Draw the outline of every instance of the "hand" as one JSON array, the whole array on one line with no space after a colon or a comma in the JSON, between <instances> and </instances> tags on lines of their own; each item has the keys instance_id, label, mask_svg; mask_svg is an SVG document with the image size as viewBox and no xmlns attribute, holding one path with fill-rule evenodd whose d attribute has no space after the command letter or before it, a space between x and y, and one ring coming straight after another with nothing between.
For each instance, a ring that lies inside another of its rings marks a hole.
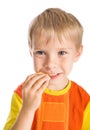
<instances>
[{"instance_id":1,"label":"hand","mask_svg":"<svg viewBox=\"0 0 90 130\"><path fill-rule=\"evenodd\" d=\"M48 86L50 78L49 76L43 73L35 73L35 74L28 76L25 81L22 88L23 103L23 108L24 108L28 110L34 111L39 107L41 100L42 94L46 87Z\"/></svg>"}]
</instances>

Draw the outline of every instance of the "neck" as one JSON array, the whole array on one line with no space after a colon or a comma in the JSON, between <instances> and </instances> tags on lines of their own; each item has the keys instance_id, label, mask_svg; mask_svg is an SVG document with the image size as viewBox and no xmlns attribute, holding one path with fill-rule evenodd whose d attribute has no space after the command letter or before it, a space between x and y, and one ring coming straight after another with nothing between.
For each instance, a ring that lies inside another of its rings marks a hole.
<instances>
[{"instance_id":1,"label":"neck","mask_svg":"<svg viewBox=\"0 0 90 130\"><path fill-rule=\"evenodd\" d=\"M63 81L65 82L54 83L50 83L48 87L48 89L53 90L58 90L56 91L61 90L62 90L66 87L68 83L68 79L67 79L65 80Z\"/></svg>"}]
</instances>

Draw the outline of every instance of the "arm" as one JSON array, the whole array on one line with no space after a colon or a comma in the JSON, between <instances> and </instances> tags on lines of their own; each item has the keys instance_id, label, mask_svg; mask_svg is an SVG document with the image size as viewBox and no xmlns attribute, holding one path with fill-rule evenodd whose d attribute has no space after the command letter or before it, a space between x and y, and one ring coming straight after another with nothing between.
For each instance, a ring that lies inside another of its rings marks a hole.
<instances>
[{"instance_id":1,"label":"arm","mask_svg":"<svg viewBox=\"0 0 90 130\"><path fill-rule=\"evenodd\" d=\"M11 129L12 130L30 130L30 128L31 128L34 116L34 111L28 111L23 108L22 108L15 123Z\"/></svg>"},{"instance_id":2,"label":"arm","mask_svg":"<svg viewBox=\"0 0 90 130\"><path fill-rule=\"evenodd\" d=\"M12 96L11 104L10 109L10 111L8 117L4 126L3 130L10 130L10 129L14 123L17 118L19 112L20 112L22 105L22 98L17 94L15 92Z\"/></svg>"},{"instance_id":3,"label":"arm","mask_svg":"<svg viewBox=\"0 0 90 130\"><path fill-rule=\"evenodd\" d=\"M84 112L84 116L82 128L81 130L90 130L90 102L89 102Z\"/></svg>"},{"instance_id":4,"label":"arm","mask_svg":"<svg viewBox=\"0 0 90 130\"><path fill-rule=\"evenodd\" d=\"M40 73L36 73L38 74L34 74L30 76L28 76L24 83L22 88L22 92L23 104L20 112L16 121L11 129L12 130L29 130L31 129L34 116L36 110L39 106L41 101L42 94L44 90L47 86L49 82L49 78L50 80L49 76L45 75L47 74Z\"/></svg>"}]
</instances>

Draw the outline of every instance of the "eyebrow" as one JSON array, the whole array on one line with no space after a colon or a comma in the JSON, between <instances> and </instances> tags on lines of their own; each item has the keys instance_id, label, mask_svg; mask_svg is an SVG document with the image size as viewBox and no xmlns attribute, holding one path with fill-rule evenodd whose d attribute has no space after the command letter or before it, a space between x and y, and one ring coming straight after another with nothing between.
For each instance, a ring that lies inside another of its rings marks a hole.
<instances>
[{"instance_id":1,"label":"eyebrow","mask_svg":"<svg viewBox=\"0 0 90 130\"><path fill-rule=\"evenodd\" d=\"M57 48L56 50L58 51L63 50L72 50L72 48ZM34 48L34 50L45 50L47 49L40 47L42 48Z\"/></svg>"},{"instance_id":2,"label":"eyebrow","mask_svg":"<svg viewBox=\"0 0 90 130\"><path fill-rule=\"evenodd\" d=\"M73 48L59 48L56 50L71 50Z\"/></svg>"}]
</instances>

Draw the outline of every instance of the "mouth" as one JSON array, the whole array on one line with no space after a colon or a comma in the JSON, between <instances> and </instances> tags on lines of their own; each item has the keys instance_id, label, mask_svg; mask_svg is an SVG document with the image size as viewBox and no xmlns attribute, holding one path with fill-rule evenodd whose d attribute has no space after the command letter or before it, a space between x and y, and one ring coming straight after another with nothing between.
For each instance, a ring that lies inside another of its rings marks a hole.
<instances>
[{"instance_id":1,"label":"mouth","mask_svg":"<svg viewBox=\"0 0 90 130\"><path fill-rule=\"evenodd\" d=\"M55 74L49 74L49 75L51 79L55 79L59 77L61 74L62 73L59 73Z\"/></svg>"}]
</instances>

